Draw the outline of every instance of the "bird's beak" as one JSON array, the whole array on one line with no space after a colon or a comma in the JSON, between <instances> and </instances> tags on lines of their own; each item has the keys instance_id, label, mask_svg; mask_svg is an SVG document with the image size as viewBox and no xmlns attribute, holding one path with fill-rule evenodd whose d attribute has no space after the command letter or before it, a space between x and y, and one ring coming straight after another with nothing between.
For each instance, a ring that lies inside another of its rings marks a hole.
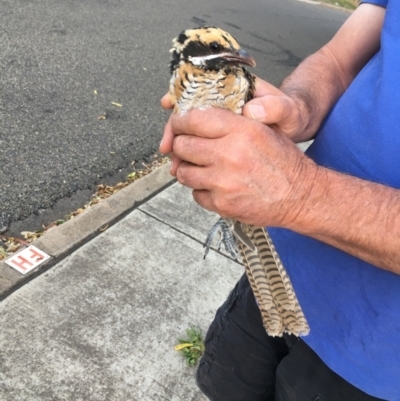
<instances>
[{"instance_id":1,"label":"bird's beak","mask_svg":"<svg viewBox=\"0 0 400 401\"><path fill-rule=\"evenodd\" d=\"M226 59L230 62L237 63L253 67L257 66L255 61L246 50L240 49L240 50L232 52L233 53L226 53L222 55L224 59Z\"/></svg>"}]
</instances>

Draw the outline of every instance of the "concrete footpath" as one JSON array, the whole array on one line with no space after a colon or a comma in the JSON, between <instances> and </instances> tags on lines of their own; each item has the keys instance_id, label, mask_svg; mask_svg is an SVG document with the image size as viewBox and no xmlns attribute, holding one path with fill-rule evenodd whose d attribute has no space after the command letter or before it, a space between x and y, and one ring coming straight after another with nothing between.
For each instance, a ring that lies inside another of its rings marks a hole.
<instances>
[{"instance_id":1,"label":"concrete footpath","mask_svg":"<svg viewBox=\"0 0 400 401\"><path fill-rule=\"evenodd\" d=\"M195 370L186 366L181 356L174 350L174 346L190 325L198 326L205 332L217 308L224 300L243 271L242 266L216 251L211 251L204 262L202 244L209 229L216 220L216 216L203 210L193 202L190 191L171 179L167 164L70 221L52 230L33 244L53 257L49 262L24 276L0 261L0 330L0 401L7 401L150 401L207 400L197 389L194 378Z\"/></svg>"}]
</instances>

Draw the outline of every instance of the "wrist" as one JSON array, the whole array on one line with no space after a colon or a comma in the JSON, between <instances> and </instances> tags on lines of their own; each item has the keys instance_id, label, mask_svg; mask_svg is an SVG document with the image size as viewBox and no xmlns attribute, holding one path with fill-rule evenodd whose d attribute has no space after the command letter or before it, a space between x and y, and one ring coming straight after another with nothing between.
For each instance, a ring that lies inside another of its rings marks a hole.
<instances>
[{"instance_id":1,"label":"wrist","mask_svg":"<svg viewBox=\"0 0 400 401\"><path fill-rule=\"evenodd\" d=\"M282 223L282 227L287 228L300 233L307 234L310 229L310 222L315 210L316 205L320 203L325 196L325 191L327 180L327 171L324 167L319 166L311 159L304 157L304 161L298 170L298 174L288 197L289 200L286 214Z\"/></svg>"}]
</instances>

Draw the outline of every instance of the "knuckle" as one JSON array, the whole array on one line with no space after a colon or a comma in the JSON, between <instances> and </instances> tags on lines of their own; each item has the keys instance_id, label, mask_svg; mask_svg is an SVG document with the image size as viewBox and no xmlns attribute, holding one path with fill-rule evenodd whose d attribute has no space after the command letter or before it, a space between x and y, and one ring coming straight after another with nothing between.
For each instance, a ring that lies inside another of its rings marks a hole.
<instances>
[{"instance_id":1,"label":"knuckle","mask_svg":"<svg viewBox=\"0 0 400 401\"><path fill-rule=\"evenodd\" d=\"M299 111L297 107L296 107L293 99L288 97L287 96L285 100L286 102L286 110L287 116L292 118L293 119L297 119L299 115Z\"/></svg>"},{"instance_id":2,"label":"knuckle","mask_svg":"<svg viewBox=\"0 0 400 401\"><path fill-rule=\"evenodd\" d=\"M190 131L196 131L200 129L202 124L204 123L204 110L194 109L192 109L187 113L188 125Z\"/></svg>"},{"instance_id":3,"label":"knuckle","mask_svg":"<svg viewBox=\"0 0 400 401\"><path fill-rule=\"evenodd\" d=\"M214 207L217 213L223 217L225 217L229 216L229 214L230 210L229 205L224 197L218 196L214 196L212 200L213 202Z\"/></svg>"},{"instance_id":4,"label":"knuckle","mask_svg":"<svg viewBox=\"0 0 400 401\"><path fill-rule=\"evenodd\" d=\"M192 196L195 202L199 204L201 206L207 208L209 208L209 206L206 201L204 192L203 191L193 190L192 192Z\"/></svg>"},{"instance_id":5,"label":"knuckle","mask_svg":"<svg viewBox=\"0 0 400 401\"><path fill-rule=\"evenodd\" d=\"M186 145L187 139L185 135L179 135L174 138L173 147L174 153L179 154L186 148Z\"/></svg>"},{"instance_id":6,"label":"knuckle","mask_svg":"<svg viewBox=\"0 0 400 401\"><path fill-rule=\"evenodd\" d=\"M290 106L288 98L286 96L282 96L281 95L280 100L277 104L278 108L278 111L279 115L282 120L286 118L287 118L290 113Z\"/></svg>"},{"instance_id":7,"label":"knuckle","mask_svg":"<svg viewBox=\"0 0 400 401\"><path fill-rule=\"evenodd\" d=\"M173 141L174 149L179 148L181 146L182 136L180 135L176 135L178 136L175 136Z\"/></svg>"}]
</instances>

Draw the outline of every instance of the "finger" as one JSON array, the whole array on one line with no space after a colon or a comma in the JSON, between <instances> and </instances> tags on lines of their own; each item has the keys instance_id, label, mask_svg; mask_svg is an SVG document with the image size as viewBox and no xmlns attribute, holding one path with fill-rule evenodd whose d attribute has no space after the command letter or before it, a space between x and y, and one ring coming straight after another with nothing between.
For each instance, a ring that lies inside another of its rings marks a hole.
<instances>
[{"instance_id":1,"label":"finger","mask_svg":"<svg viewBox=\"0 0 400 401\"><path fill-rule=\"evenodd\" d=\"M205 209L211 211L216 211L213 204L211 196L211 192L207 190L193 190L192 195L195 202Z\"/></svg>"},{"instance_id":2,"label":"finger","mask_svg":"<svg viewBox=\"0 0 400 401\"><path fill-rule=\"evenodd\" d=\"M173 154L171 156L171 164L170 173L171 175L176 177L177 171L177 170L179 166L182 161L182 160Z\"/></svg>"},{"instance_id":3,"label":"finger","mask_svg":"<svg viewBox=\"0 0 400 401\"><path fill-rule=\"evenodd\" d=\"M161 142L159 146L159 150L161 154L167 154L172 152L173 145L173 141L175 136L172 130L172 126L171 117L170 117L165 126L162 139Z\"/></svg>"},{"instance_id":4,"label":"finger","mask_svg":"<svg viewBox=\"0 0 400 401\"><path fill-rule=\"evenodd\" d=\"M257 97L262 97L268 95L273 95L280 96L284 93L283 92L273 85L262 79L258 77L256 77L255 86L255 91L254 95L257 99Z\"/></svg>"},{"instance_id":5,"label":"finger","mask_svg":"<svg viewBox=\"0 0 400 401\"><path fill-rule=\"evenodd\" d=\"M200 190L196 189L192 191L192 195L195 202L205 209L212 211L219 214L221 217L232 218L235 216L226 215L222 212L224 211L219 210L214 201L212 191L208 190Z\"/></svg>"},{"instance_id":6,"label":"finger","mask_svg":"<svg viewBox=\"0 0 400 401\"><path fill-rule=\"evenodd\" d=\"M249 126L249 120L228 110L217 108L210 108L206 109L194 109L182 114L175 114L171 116L172 130L175 135L185 134L188 135L193 135L206 138L218 138Z\"/></svg>"},{"instance_id":7,"label":"finger","mask_svg":"<svg viewBox=\"0 0 400 401\"><path fill-rule=\"evenodd\" d=\"M254 120L261 122L264 124L283 124L287 123L289 119L293 119L295 110L293 102L286 96L277 96L267 95L262 97L251 100L243 107L243 115Z\"/></svg>"},{"instance_id":8,"label":"finger","mask_svg":"<svg viewBox=\"0 0 400 401\"><path fill-rule=\"evenodd\" d=\"M177 179L181 184L196 190L208 190L212 184L208 173L208 169L204 167L194 165L185 161L183 161L179 164L176 175Z\"/></svg>"},{"instance_id":9,"label":"finger","mask_svg":"<svg viewBox=\"0 0 400 401\"><path fill-rule=\"evenodd\" d=\"M218 152L217 148L218 144L214 139L205 138L189 135L180 135L176 136L173 143L174 155L180 159L195 165L200 166L206 166L212 164L215 159L215 152Z\"/></svg>"},{"instance_id":10,"label":"finger","mask_svg":"<svg viewBox=\"0 0 400 401\"><path fill-rule=\"evenodd\" d=\"M172 109L173 107L173 103L171 99L170 94L167 93L167 94L163 96L161 100L161 104L162 108L167 109Z\"/></svg>"}]
</instances>

